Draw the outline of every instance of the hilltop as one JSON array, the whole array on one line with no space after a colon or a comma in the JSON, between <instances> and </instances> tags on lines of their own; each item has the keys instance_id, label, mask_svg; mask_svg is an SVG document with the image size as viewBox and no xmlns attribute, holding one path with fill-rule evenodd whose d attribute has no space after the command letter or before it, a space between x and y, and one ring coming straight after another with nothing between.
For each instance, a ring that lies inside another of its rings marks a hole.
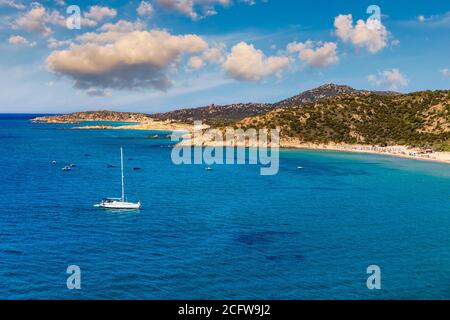
<instances>
[{"instance_id":1,"label":"hilltop","mask_svg":"<svg viewBox=\"0 0 450 320\"><path fill-rule=\"evenodd\" d=\"M375 91L361 90L355 89L349 86L343 85L337 85L332 83L328 83L313 89L302 92L299 94L274 104L272 105L276 108L285 107L300 106L309 103L313 103L326 98L333 97L346 94L363 93L371 93L383 95L398 95L399 93L391 91Z\"/></svg>"},{"instance_id":2,"label":"hilltop","mask_svg":"<svg viewBox=\"0 0 450 320\"><path fill-rule=\"evenodd\" d=\"M278 108L283 108L295 106L301 106L307 103L316 102L322 99L350 93L370 93L370 91L354 89L348 86L332 84L326 84L316 88L302 92L297 95L276 103L239 103L223 105L210 104L212 105L197 108L181 109L165 113L150 114L126 112L117 112L105 110L99 111L95 111L77 112L64 115L39 117L32 121L37 122L74 124L86 121L135 122L145 122L153 120L160 121L171 121L192 124L194 120L200 120L209 125L216 127L230 125L245 118L257 116L265 114ZM390 92L375 92L373 93L384 95L394 95L398 93Z\"/></svg>"},{"instance_id":3,"label":"hilltop","mask_svg":"<svg viewBox=\"0 0 450 320\"><path fill-rule=\"evenodd\" d=\"M326 84L317 88L309 90L274 104L264 103L246 103L188 109L150 115L141 113L102 111L80 112L59 116L36 117L35 122L63 123L77 123L85 121L105 121L136 122L140 125L121 127L128 129L179 129L191 127L194 120L200 120L213 127L270 128L281 127L281 139L294 139L302 143L336 143L378 145L429 146L444 150L450 150L450 90L416 92L407 94L392 92L376 92L354 89L348 86L341 86L333 84Z\"/></svg>"},{"instance_id":4,"label":"hilltop","mask_svg":"<svg viewBox=\"0 0 450 320\"><path fill-rule=\"evenodd\" d=\"M187 122L191 123L195 120L201 120L210 125L215 126L219 126L230 125L234 122L249 117L261 115L278 108L282 108L296 106L301 106L307 103L317 102L322 99L350 93L371 93L373 92L365 90L358 90L348 86L329 83L310 90L305 91L287 99L274 103L242 103L223 105L213 105L197 108L183 109L165 113L154 114L151 116L161 120L175 120L181 122ZM399 93L388 91L374 91L375 94L386 95L395 95Z\"/></svg>"},{"instance_id":5,"label":"hilltop","mask_svg":"<svg viewBox=\"0 0 450 320\"><path fill-rule=\"evenodd\" d=\"M321 143L339 143L373 145L433 146L440 149L449 149L450 141L450 89L440 91L426 91L407 94L382 94L367 92L352 92L297 106L279 108L260 116L246 118L235 123L235 127L250 128L281 128L281 136L285 138L295 138L300 142Z\"/></svg>"},{"instance_id":6,"label":"hilltop","mask_svg":"<svg viewBox=\"0 0 450 320\"><path fill-rule=\"evenodd\" d=\"M247 117L260 115L269 112L275 108L272 104L266 103L237 103L239 104L217 105L213 104L209 106L197 108L176 110L171 112L154 114L151 116L161 120L175 120L181 122L186 122L191 123L195 120L201 120L206 123L213 126L229 125L236 121L242 120Z\"/></svg>"}]
</instances>

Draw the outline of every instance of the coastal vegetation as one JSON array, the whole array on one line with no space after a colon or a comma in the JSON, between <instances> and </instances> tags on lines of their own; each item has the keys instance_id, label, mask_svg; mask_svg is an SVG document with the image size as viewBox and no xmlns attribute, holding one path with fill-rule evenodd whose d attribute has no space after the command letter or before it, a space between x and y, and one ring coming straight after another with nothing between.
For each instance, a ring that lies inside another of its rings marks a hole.
<instances>
[{"instance_id":1,"label":"coastal vegetation","mask_svg":"<svg viewBox=\"0 0 450 320\"><path fill-rule=\"evenodd\" d=\"M125 112L117 112L106 110L102 110L98 111L94 111L78 112L62 115L58 115L38 117L32 120L33 122L40 123L54 123L77 124L83 122L90 121L94 121L99 122L103 121L108 122L142 122L146 121L151 120L150 116L146 114L141 113Z\"/></svg>"},{"instance_id":2,"label":"coastal vegetation","mask_svg":"<svg viewBox=\"0 0 450 320\"><path fill-rule=\"evenodd\" d=\"M329 83L300 93L296 95L275 103L237 103L225 105L218 105L212 104L205 107L182 109L164 113L158 113L151 116L161 120L173 120L192 123L195 120L201 120L210 126L219 127L231 125L237 121L241 120L248 117L253 117L264 114L278 108L283 108L293 106L300 106L309 103L317 102L322 99L338 96L343 94L358 93L366 93L371 92L366 90L358 90L348 86ZM394 95L398 93L389 91L383 92L374 92L381 95Z\"/></svg>"},{"instance_id":3,"label":"coastal vegetation","mask_svg":"<svg viewBox=\"0 0 450 320\"><path fill-rule=\"evenodd\" d=\"M426 91L407 94L394 94L390 95L365 92L350 93L323 99L313 103L276 109L261 116L247 118L235 123L235 127L248 128L281 128L281 137L291 137L296 138L303 142L322 143L337 143L379 145L383 146L392 145L407 145L413 147L432 147L442 150L450 150L450 90L444 91Z\"/></svg>"},{"instance_id":4,"label":"coastal vegetation","mask_svg":"<svg viewBox=\"0 0 450 320\"><path fill-rule=\"evenodd\" d=\"M192 126L194 120L199 120L211 127L220 128L232 127L245 129L254 128L281 128L281 138L292 138L302 143L314 143L319 144L338 143L385 146L402 145L415 148L428 147L442 151L450 151L450 90L424 91L402 94L394 92L375 92L364 90L357 90L350 87L331 84L327 84L273 104L263 103L250 103L232 104L224 106L213 105L206 107L179 110L151 115L139 113L103 111L81 112L64 115L35 118L34 122L62 123L79 123L85 121L103 121L138 122L139 124L118 128L150 130L165 129L169 130Z\"/></svg>"}]
</instances>

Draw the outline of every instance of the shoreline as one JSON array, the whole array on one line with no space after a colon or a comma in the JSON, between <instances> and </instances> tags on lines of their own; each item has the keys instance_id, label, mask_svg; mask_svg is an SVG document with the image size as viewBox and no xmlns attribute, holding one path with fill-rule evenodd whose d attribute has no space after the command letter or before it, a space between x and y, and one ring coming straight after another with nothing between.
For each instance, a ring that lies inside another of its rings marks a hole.
<instances>
[{"instance_id":1,"label":"shoreline","mask_svg":"<svg viewBox=\"0 0 450 320\"><path fill-rule=\"evenodd\" d=\"M169 121L150 120L143 122L138 122L131 124L127 124L115 126L102 124L98 125L75 126L69 129L76 130L133 130L140 131L138 130L147 131L161 131L184 132L191 132L193 127L192 125L187 125L173 122ZM84 123L95 122L99 122L90 120L91 121L83 121ZM113 121L105 121L108 122L115 122ZM79 122L74 124L80 124Z\"/></svg>"},{"instance_id":2,"label":"shoreline","mask_svg":"<svg viewBox=\"0 0 450 320\"><path fill-rule=\"evenodd\" d=\"M432 154L419 154L415 156L412 155L393 152L383 151L360 150L356 149L362 145L356 145L350 146L349 147L341 148L336 147L332 146L284 146L280 149L300 150L321 151L347 152L350 153L364 154L381 155L393 157L422 161L426 161L440 163L450 164L450 152L435 152ZM402 147L409 150L413 150L403 146ZM365 147L371 147L369 146L364 146Z\"/></svg>"},{"instance_id":3,"label":"shoreline","mask_svg":"<svg viewBox=\"0 0 450 320\"><path fill-rule=\"evenodd\" d=\"M367 145L355 145L339 143L318 144L314 143L306 143L294 138L282 138L280 142L280 149L289 149L312 150L327 151L346 152L366 154L386 155L401 158L450 164L450 152L443 152L435 151L431 153L422 153L421 148L411 148L401 145L397 145L384 147ZM134 124L117 126L100 125L88 126L76 126L70 129L79 130L137 130L160 131L169 131L173 133L186 133L188 136L193 130L193 125L170 121L151 120L143 122L138 122ZM182 146L213 147L221 145L214 141L209 140L195 141L191 139L185 138L176 145ZM257 146L246 143L237 143L236 141L229 146L249 148ZM208 129L207 125L202 129ZM96 121L90 120L81 122ZM43 122L50 123L54 124L54 122Z\"/></svg>"},{"instance_id":4,"label":"shoreline","mask_svg":"<svg viewBox=\"0 0 450 320\"><path fill-rule=\"evenodd\" d=\"M340 152L345 152L365 154L383 155L414 160L436 162L441 163L450 164L450 152L446 152L434 151L429 153L425 153L419 148L412 148L401 145L396 145L384 147L368 145L357 145L338 143L319 144L313 143L305 143L293 138L282 138L280 142L280 149L303 150L331 151ZM189 139L185 139L181 142L177 144L180 146L213 147L222 145L214 141L202 140L204 141L194 141ZM251 145L247 142L237 144L235 140L229 147L253 148L258 147L255 145Z\"/></svg>"}]
</instances>

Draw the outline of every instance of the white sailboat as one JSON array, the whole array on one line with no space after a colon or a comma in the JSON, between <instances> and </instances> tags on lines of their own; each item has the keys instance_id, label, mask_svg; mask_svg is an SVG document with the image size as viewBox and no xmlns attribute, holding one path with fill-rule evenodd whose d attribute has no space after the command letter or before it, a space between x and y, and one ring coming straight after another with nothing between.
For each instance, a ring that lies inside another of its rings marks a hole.
<instances>
[{"instance_id":1,"label":"white sailboat","mask_svg":"<svg viewBox=\"0 0 450 320\"><path fill-rule=\"evenodd\" d=\"M121 150L121 167L122 189L122 197L120 198L103 198L100 204L93 205L96 207L110 209L140 209L141 205L140 201L136 203L130 202L126 202L125 199L124 176L123 152L123 151L122 147Z\"/></svg>"}]
</instances>

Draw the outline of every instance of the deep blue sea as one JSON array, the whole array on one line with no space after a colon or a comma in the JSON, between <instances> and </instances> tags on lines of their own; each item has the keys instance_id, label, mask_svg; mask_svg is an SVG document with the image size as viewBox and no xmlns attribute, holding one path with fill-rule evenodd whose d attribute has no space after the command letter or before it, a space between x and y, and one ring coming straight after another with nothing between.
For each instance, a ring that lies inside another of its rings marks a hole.
<instances>
[{"instance_id":1,"label":"deep blue sea","mask_svg":"<svg viewBox=\"0 0 450 320\"><path fill-rule=\"evenodd\" d=\"M281 154L280 173L275 176L261 176L259 166L216 166L210 173L201 165L174 166L171 161L170 141L144 138L153 132L110 130L69 130L70 125L31 124L29 120L33 115L0 115L0 299L415 299L450 299L450 165L374 155L317 151L284 150ZM142 200L143 208L140 212L115 212L96 209L92 206L105 196L120 196L120 146L125 150L126 186L129 198ZM374 264L381 268L381 290L368 291L366 268ZM81 290L68 290L66 286L68 265L78 265L81 269ZM77 165L71 172L64 172L60 169L69 162Z\"/></svg>"}]
</instances>

